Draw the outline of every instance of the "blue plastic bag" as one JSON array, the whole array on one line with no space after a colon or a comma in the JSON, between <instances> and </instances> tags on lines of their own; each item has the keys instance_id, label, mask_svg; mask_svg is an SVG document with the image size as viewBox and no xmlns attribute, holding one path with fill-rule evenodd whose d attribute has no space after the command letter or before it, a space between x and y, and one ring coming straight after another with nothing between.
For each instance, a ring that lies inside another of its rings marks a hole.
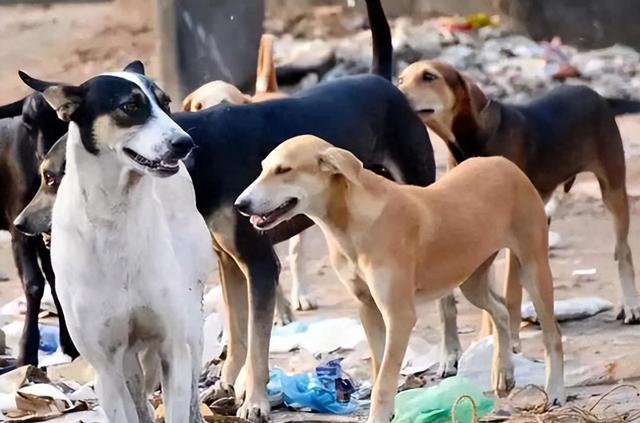
<instances>
[{"instance_id":1,"label":"blue plastic bag","mask_svg":"<svg viewBox=\"0 0 640 423\"><path fill-rule=\"evenodd\" d=\"M59 329L57 326L47 325L39 325L40 340L39 343L39 350L47 353L51 353L55 352L58 348L59 344Z\"/></svg>"},{"instance_id":2,"label":"blue plastic bag","mask_svg":"<svg viewBox=\"0 0 640 423\"><path fill-rule=\"evenodd\" d=\"M336 414L349 414L357 409L357 401L350 396L355 390L351 381L343 375L338 359L317 367L314 372L309 372L289 375L279 369L272 369L270 373L270 379L267 389L270 397L275 397L282 393L283 402L288 407L299 409L309 409L313 411Z\"/></svg>"}]
</instances>

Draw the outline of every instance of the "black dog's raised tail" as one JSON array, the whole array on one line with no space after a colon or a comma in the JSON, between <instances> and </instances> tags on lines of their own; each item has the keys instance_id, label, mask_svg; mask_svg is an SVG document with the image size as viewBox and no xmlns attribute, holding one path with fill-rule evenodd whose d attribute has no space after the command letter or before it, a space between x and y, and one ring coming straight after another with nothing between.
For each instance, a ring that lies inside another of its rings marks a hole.
<instances>
[{"instance_id":1,"label":"black dog's raised tail","mask_svg":"<svg viewBox=\"0 0 640 423\"><path fill-rule=\"evenodd\" d=\"M619 115L634 113L640 113L640 101L624 99L606 98L607 103L616 116Z\"/></svg>"},{"instance_id":2,"label":"black dog's raised tail","mask_svg":"<svg viewBox=\"0 0 640 423\"><path fill-rule=\"evenodd\" d=\"M0 107L0 119L14 117L22 115L23 108L26 98L25 98L9 104Z\"/></svg>"},{"instance_id":3,"label":"black dog's raised tail","mask_svg":"<svg viewBox=\"0 0 640 423\"><path fill-rule=\"evenodd\" d=\"M392 69L393 51L390 28L380 0L366 0L367 11L372 35L373 55L371 68L371 72L380 76L390 81L392 76Z\"/></svg>"}]
</instances>

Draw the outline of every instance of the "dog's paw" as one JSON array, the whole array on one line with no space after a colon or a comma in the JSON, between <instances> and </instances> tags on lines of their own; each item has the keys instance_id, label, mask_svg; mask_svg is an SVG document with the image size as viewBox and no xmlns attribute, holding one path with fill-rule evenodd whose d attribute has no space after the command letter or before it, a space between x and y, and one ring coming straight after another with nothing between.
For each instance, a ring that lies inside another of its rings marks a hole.
<instances>
[{"instance_id":1,"label":"dog's paw","mask_svg":"<svg viewBox=\"0 0 640 423\"><path fill-rule=\"evenodd\" d=\"M618 320L622 320L623 324L630 325L640 324L640 307L634 306L623 305L617 317Z\"/></svg>"},{"instance_id":2,"label":"dog's paw","mask_svg":"<svg viewBox=\"0 0 640 423\"><path fill-rule=\"evenodd\" d=\"M312 296L308 294L298 295L290 299L291 304L294 309L300 311L305 311L314 310L318 307Z\"/></svg>"},{"instance_id":3,"label":"dog's paw","mask_svg":"<svg viewBox=\"0 0 640 423\"><path fill-rule=\"evenodd\" d=\"M237 416L252 423L267 423L270 412L270 403L266 397L262 397L260 398L253 398L245 400L244 404L237 410Z\"/></svg>"},{"instance_id":4,"label":"dog's paw","mask_svg":"<svg viewBox=\"0 0 640 423\"><path fill-rule=\"evenodd\" d=\"M274 320L274 324L278 326L285 326L291 323L295 320L293 314L292 310L288 302L287 302L286 306L282 306L278 305L275 316Z\"/></svg>"},{"instance_id":5,"label":"dog's paw","mask_svg":"<svg viewBox=\"0 0 640 423\"><path fill-rule=\"evenodd\" d=\"M492 376L492 384L495 393L497 397L502 398L506 397L512 390L515 385L514 369L512 365L511 367L498 368Z\"/></svg>"},{"instance_id":6,"label":"dog's paw","mask_svg":"<svg viewBox=\"0 0 640 423\"><path fill-rule=\"evenodd\" d=\"M443 354L440 363L438 374L441 378L446 378L451 377L456 375L458 371L458 352L452 352L447 354Z\"/></svg>"},{"instance_id":7,"label":"dog's paw","mask_svg":"<svg viewBox=\"0 0 640 423\"><path fill-rule=\"evenodd\" d=\"M563 385L555 389L549 389L549 392L547 393L549 400L549 406L563 406L566 401L566 395Z\"/></svg>"}]
</instances>

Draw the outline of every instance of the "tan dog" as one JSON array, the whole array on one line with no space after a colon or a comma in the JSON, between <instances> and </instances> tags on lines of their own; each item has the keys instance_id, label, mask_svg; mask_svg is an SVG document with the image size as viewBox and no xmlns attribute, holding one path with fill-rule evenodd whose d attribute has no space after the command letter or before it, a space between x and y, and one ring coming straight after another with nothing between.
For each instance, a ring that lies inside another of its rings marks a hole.
<instances>
[{"instance_id":1,"label":"tan dog","mask_svg":"<svg viewBox=\"0 0 640 423\"><path fill-rule=\"evenodd\" d=\"M396 184L363 168L361 162L350 153L313 136L306 135L290 139L274 149L263 161L261 175L236 199L236 207L243 214L250 215L252 224L263 229L272 227L298 214L305 214L319 225L326 237L332 263L340 278L359 301L361 318L371 347L374 385L369 423L388 423L392 416L398 376L416 316L414 297L417 290L431 299L443 297L459 286L467 299L490 314L496 328L492 382L497 395L504 396L515 386L507 308L489 288L488 270L497 252L504 248L511 248L521 265L523 286L529 291L541 323L545 348L546 388L551 402L563 402L565 398L563 379L563 357L561 337L553 312L553 288L547 253L547 223L542 203L535 189L524 174L511 162L502 158L473 159L461 164L436 183L426 188Z\"/></svg>"},{"instance_id":2,"label":"tan dog","mask_svg":"<svg viewBox=\"0 0 640 423\"><path fill-rule=\"evenodd\" d=\"M613 215L616 240L615 257L618 263L622 307L619 317L626 324L640 323L640 304L635 286L635 275L631 252L628 243L629 213L625 181L625 165L622 141L615 119L615 114L627 112L632 105L625 101L605 99L589 88L582 86L559 87L546 95L525 105L508 105L487 98L479 87L448 64L437 61L420 61L409 66L400 75L398 85L425 123L445 141L450 151L450 167L470 157L501 155L516 163L528 176L546 203L558 185L564 185L565 192L569 191L577 173L585 171L594 173L599 182L604 203ZM505 296L510 313L514 343L517 350L522 292L518 283L518 263L509 253ZM449 349L449 358L442 374L454 374L458 344L453 302L449 299L442 304L445 314L445 349ZM548 202L547 213L552 214L553 202Z\"/></svg>"},{"instance_id":3,"label":"tan dog","mask_svg":"<svg viewBox=\"0 0 640 423\"><path fill-rule=\"evenodd\" d=\"M203 85L191 93L183 100L182 107L182 111L197 111L211 107L226 101L232 104L244 104L284 97L286 95L279 91L276 79L275 66L273 60L273 35L269 34L262 34L258 55L256 78L255 93L253 96L242 93L238 88L231 84L224 81L216 80Z\"/></svg>"}]
</instances>

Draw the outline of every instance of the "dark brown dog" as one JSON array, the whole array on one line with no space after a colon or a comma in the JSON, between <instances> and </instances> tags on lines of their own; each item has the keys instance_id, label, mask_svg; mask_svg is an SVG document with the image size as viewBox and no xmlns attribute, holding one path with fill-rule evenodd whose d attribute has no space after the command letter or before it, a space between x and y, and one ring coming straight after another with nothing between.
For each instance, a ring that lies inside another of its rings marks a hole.
<instances>
[{"instance_id":1,"label":"dark brown dog","mask_svg":"<svg viewBox=\"0 0 640 423\"><path fill-rule=\"evenodd\" d=\"M471 157L501 155L515 162L529 177L546 203L558 185L564 184L565 192L569 190L579 172L592 172L598 178L604 203L613 216L616 239L615 251L622 293L622 308L618 317L626 324L640 324L640 306L635 286L635 278L631 252L628 244L629 214L625 181L625 163L622 141L615 119L615 110L628 111L630 106L614 100L607 100L586 86L566 86L556 89L544 97L521 106L503 104L487 98L478 86L447 64L436 61L421 61L408 66L399 77L399 86L423 121L446 142L451 154L450 166ZM521 290L519 286L518 263L510 253L505 295L511 316L512 333L516 342L520 319ZM450 299L445 306L450 321L452 303ZM446 331L453 336L453 329ZM449 339L455 346L456 340Z\"/></svg>"}]
</instances>

